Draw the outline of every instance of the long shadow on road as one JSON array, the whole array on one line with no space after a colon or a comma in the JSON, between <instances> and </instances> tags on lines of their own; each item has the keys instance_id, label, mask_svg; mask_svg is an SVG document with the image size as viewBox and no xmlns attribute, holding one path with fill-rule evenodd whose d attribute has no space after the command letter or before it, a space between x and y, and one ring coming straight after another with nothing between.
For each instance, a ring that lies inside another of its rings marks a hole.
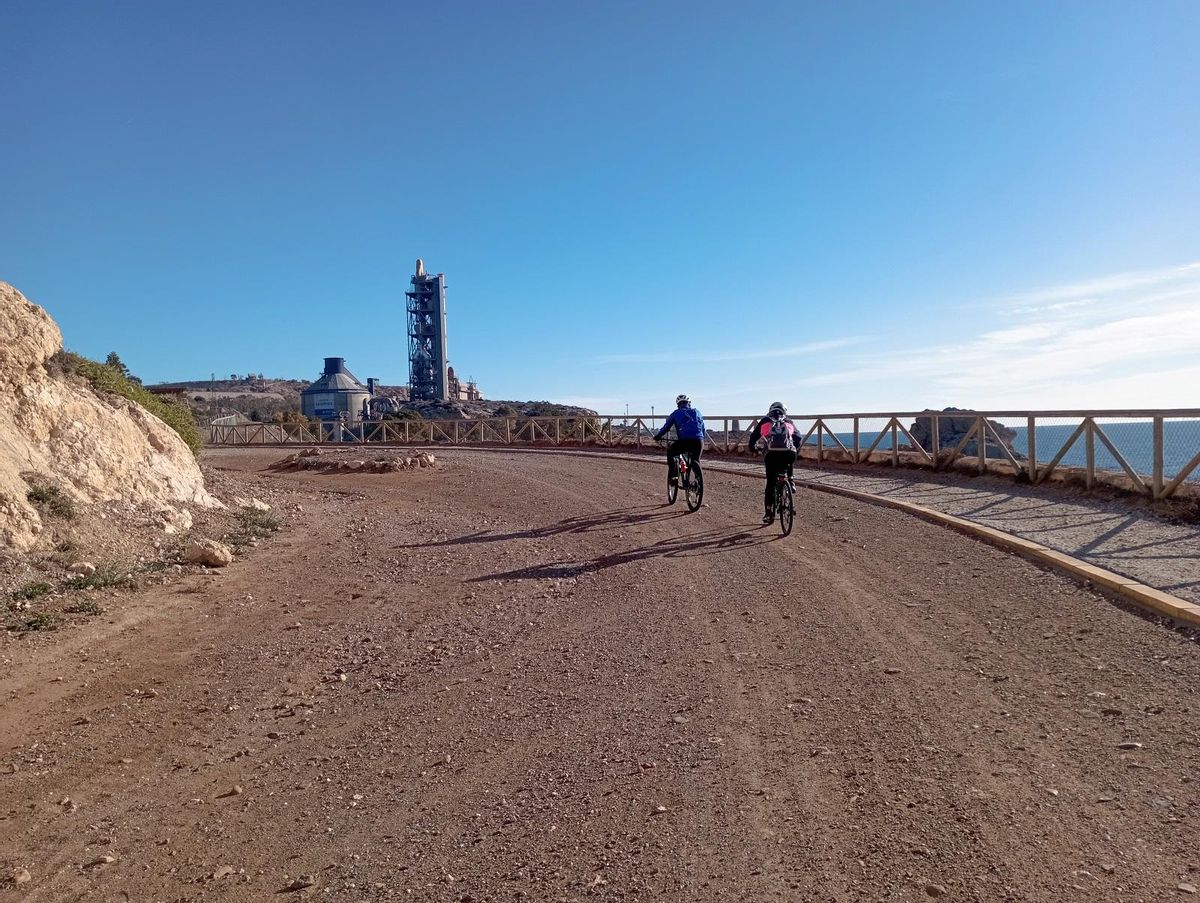
<instances>
[{"instance_id":1,"label":"long shadow on road","mask_svg":"<svg viewBox=\"0 0 1200 903\"><path fill-rule=\"evenodd\" d=\"M518 539L542 538L572 533L586 533L651 524L688 516L686 510L676 509L665 510L661 505L648 505L639 507L619 509L601 513L573 517L546 526L506 533L483 531L437 541L405 545L399 547L411 549L502 542Z\"/></svg>"},{"instance_id":2,"label":"long shadow on road","mask_svg":"<svg viewBox=\"0 0 1200 903\"><path fill-rule=\"evenodd\" d=\"M643 560L662 558L684 558L720 554L772 543L784 538L775 530L767 531L758 523L722 529L707 530L685 536L671 537L648 545L619 552L608 553L588 560L549 562L472 578L466 582L482 582L498 580L540 579L573 577Z\"/></svg>"}]
</instances>

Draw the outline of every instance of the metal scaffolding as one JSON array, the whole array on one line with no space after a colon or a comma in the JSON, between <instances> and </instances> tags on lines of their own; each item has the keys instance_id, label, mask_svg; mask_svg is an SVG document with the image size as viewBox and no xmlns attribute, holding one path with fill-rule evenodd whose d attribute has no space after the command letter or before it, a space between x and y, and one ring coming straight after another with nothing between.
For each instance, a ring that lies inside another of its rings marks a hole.
<instances>
[{"instance_id":1,"label":"metal scaffolding","mask_svg":"<svg viewBox=\"0 0 1200 903\"><path fill-rule=\"evenodd\" d=\"M422 260L418 259L407 298L410 370L409 375L410 399L425 401L449 401L449 392L445 292L445 276L441 272L435 276L425 273Z\"/></svg>"}]
</instances>

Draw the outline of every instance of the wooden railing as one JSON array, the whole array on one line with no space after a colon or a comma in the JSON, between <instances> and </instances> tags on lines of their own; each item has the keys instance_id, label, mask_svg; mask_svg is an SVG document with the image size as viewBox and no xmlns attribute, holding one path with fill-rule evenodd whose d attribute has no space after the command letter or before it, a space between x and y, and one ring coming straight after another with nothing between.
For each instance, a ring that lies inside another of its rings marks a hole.
<instances>
[{"instance_id":1,"label":"wooden railing","mask_svg":"<svg viewBox=\"0 0 1200 903\"><path fill-rule=\"evenodd\" d=\"M1089 489L1101 484L1126 489L1160 500L1177 494L1200 468L1200 409L1012 411L921 411L794 415L801 436L800 459L822 465L886 465L1007 475L1026 483L1042 483L1051 478L1074 481ZM602 415L570 417L504 417L474 420L389 420L346 423L316 423L213 425L209 430L210 444L220 446L323 444L575 446L641 448L649 446L664 418L656 415ZM706 417L708 451L724 454L749 454L747 438L758 416ZM913 435L913 427L923 421L920 440Z\"/></svg>"}]
</instances>

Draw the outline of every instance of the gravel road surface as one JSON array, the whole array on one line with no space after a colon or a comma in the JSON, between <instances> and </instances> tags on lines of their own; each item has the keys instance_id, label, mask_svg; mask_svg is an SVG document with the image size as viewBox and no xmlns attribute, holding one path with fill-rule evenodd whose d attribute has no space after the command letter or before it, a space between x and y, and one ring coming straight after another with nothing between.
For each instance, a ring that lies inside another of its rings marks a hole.
<instances>
[{"instance_id":1,"label":"gravel road surface","mask_svg":"<svg viewBox=\"0 0 1200 903\"><path fill-rule=\"evenodd\" d=\"M287 514L284 530L226 570L119 597L87 626L0 642L0 900L55 901L581 901L1186 900L1200 880L1200 647L1063 577L933 524L826 494L800 491L801 515L790 538L758 525L759 484L713 472L701 512L663 506L662 470L639 462L553 455L453 452L434 469L377 476L266 472L279 450L214 452L207 459Z\"/></svg>"}]
</instances>

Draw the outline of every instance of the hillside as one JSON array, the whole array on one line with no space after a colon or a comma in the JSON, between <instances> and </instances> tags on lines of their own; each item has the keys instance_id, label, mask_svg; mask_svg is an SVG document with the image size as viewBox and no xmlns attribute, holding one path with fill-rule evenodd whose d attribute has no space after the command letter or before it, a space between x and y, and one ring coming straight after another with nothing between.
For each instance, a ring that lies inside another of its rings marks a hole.
<instances>
[{"instance_id":1,"label":"hillside","mask_svg":"<svg viewBox=\"0 0 1200 903\"><path fill-rule=\"evenodd\" d=\"M75 516L76 509L114 501L144 512L144 518L178 529L191 524L189 506L212 507L218 504L206 491L203 476L191 449L176 431L137 402L105 389L101 378L85 378L87 371L103 375L104 366L63 354L61 332L49 315L10 285L0 282L0 546L21 551L63 543L57 531Z\"/></svg>"},{"instance_id":2,"label":"hillside","mask_svg":"<svg viewBox=\"0 0 1200 903\"><path fill-rule=\"evenodd\" d=\"M253 420L270 421L278 415L297 413L301 410L300 394L310 381L267 377L252 374L244 377L222 380L199 380L159 383L149 387L155 391L182 390L188 405L200 421L237 412ZM547 401L480 400L472 402L417 402L404 404L402 410L425 419L475 419L504 416L595 416L596 412L586 408ZM381 394L407 394L407 386L379 386Z\"/></svg>"}]
</instances>

